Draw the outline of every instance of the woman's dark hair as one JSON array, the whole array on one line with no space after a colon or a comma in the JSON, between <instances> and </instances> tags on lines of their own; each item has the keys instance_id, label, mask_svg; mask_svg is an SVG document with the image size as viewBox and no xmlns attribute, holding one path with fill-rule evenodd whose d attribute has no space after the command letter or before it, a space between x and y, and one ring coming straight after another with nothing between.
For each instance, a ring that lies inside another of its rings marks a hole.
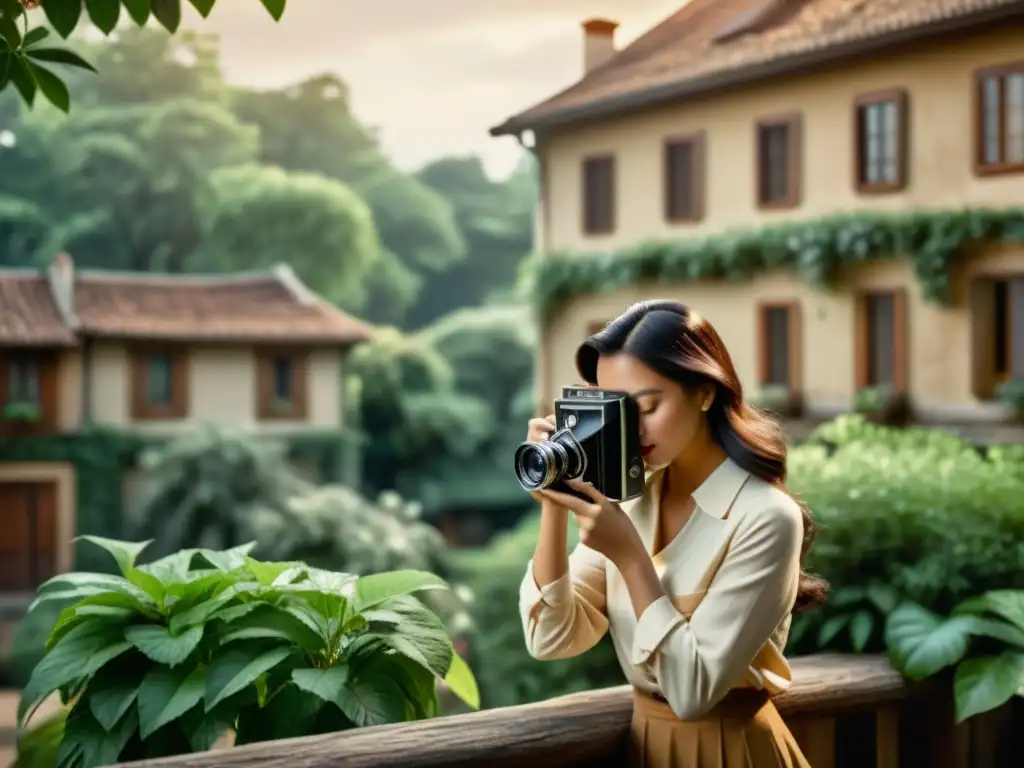
<instances>
[{"instance_id":1,"label":"woman's dark hair","mask_svg":"<svg viewBox=\"0 0 1024 768\"><path fill-rule=\"evenodd\" d=\"M785 491L787 447L781 430L775 419L745 402L741 385L730 356L721 338L709 322L683 304L667 300L638 302L581 345L576 354L577 369L587 383L595 386L599 356L623 352L635 357L656 372L690 390L704 384L712 384L716 390L713 402L707 414L711 436L736 464L754 476ZM825 581L802 571L794 611L801 611L821 604L827 598L829 587ZM801 510L803 524L802 563L816 532L816 526L807 507L794 497Z\"/></svg>"}]
</instances>

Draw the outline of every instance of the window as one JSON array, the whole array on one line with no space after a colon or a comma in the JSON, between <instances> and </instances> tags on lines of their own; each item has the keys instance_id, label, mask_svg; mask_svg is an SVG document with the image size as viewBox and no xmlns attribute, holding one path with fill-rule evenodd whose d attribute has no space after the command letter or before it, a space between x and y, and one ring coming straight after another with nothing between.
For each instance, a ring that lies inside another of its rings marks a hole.
<instances>
[{"instance_id":1,"label":"window","mask_svg":"<svg viewBox=\"0 0 1024 768\"><path fill-rule=\"evenodd\" d=\"M305 419L307 414L306 405L306 378L307 358L305 354L291 350L265 350L257 354L257 417L262 420L286 419L291 420Z\"/></svg>"},{"instance_id":2,"label":"window","mask_svg":"<svg viewBox=\"0 0 1024 768\"><path fill-rule=\"evenodd\" d=\"M171 404L173 397L173 359L168 355L155 355L147 358L146 369L146 389L147 401L149 405L165 406Z\"/></svg>"},{"instance_id":3,"label":"window","mask_svg":"<svg viewBox=\"0 0 1024 768\"><path fill-rule=\"evenodd\" d=\"M999 383L1010 380L1024 380L1024 276L976 279L971 289L973 388L976 396L981 399L992 397Z\"/></svg>"},{"instance_id":4,"label":"window","mask_svg":"<svg viewBox=\"0 0 1024 768\"><path fill-rule=\"evenodd\" d=\"M171 420L187 418L187 358L181 350L166 348L136 348L132 354L132 418L138 420Z\"/></svg>"},{"instance_id":5,"label":"window","mask_svg":"<svg viewBox=\"0 0 1024 768\"><path fill-rule=\"evenodd\" d=\"M856 305L855 347L857 358L855 362L856 389L883 388L898 392L904 392L907 386L906 365L906 323L905 292L901 289L864 293L857 298Z\"/></svg>"},{"instance_id":6,"label":"window","mask_svg":"<svg viewBox=\"0 0 1024 768\"><path fill-rule=\"evenodd\" d=\"M756 128L757 198L759 207L763 209L779 209L796 207L799 203L800 155L800 121L797 115L760 120Z\"/></svg>"},{"instance_id":7,"label":"window","mask_svg":"<svg viewBox=\"0 0 1024 768\"><path fill-rule=\"evenodd\" d=\"M13 355L10 359L8 366L8 386L6 399L8 403L31 404L39 405L40 401L40 368L38 359L28 355Z\"/></svg>"},{"instance_id":8,"label":"window","mask_svg":"<svg viewBox=\"0 0 1024 768\"><path fill-rule=\"evenodd\" d=\"M759 320L758 349L759 385L763 388L781 389L795 395L799 392L802 367L799 305L795 302L768 302L760 305L758 309Z\"/></svg>"},{"instance_id":9,"label":"window","mask_svg":"<svg viewBox=\"0 0 1024 768\"><path fill-rule=\"evenodd\" d=\"M615 228L615 172L614 158L609 156L587 158L583 162L583 232L588 235L610 234Z\"/></svg>"},{"instance_id":10,"label":"window","mask_svg":"<svg viewBox=\"0 0 1024 768\"><path fill-rule=\"evenodd\" d=\"M855 169L857 190L863 193L872 193L897 191L905 187L907 143L906 94L900 90L861 96L855 102L854 110L855 128Z\"/></svg>"},{"instance_id":11,"label":"window","mask_svg":"<svg viewBox=\"0 0 1024 768\"><path fill-rule=\"evenodd\" d=\"M664 154L664 170L665 186L664 195L665 217L668 222L698 222L703 216L703 191L704 144L703 133L687 137L669 140L665 143Z\"/></svg>"},{"instance_id":12,"label":"window","mask_svg":"<svg viewBox=\"0 0 1024 768\"><path fill-rule=\"evenodd\" d=\"M977 110L976 165L979 173L995 173L1024 170L1024 64L982 71L977 76Z\"/></svg>"}]
</instances>

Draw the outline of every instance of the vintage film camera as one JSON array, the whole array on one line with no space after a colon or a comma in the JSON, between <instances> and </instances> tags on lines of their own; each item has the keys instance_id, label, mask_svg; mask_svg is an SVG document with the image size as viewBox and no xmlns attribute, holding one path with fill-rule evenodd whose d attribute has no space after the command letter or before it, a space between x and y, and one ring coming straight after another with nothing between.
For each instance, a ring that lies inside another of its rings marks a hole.
<instances>
[{"instance_id":1,"label":"vintage film camera","mask_svg":"<svg viewBox=\"0 0 1024 768\"><path fill-rule=\"evenodd\" d=\"M515 471L519 482L526 491L550 489L589 499L586 495L575 491L565 484L565 480L576 479L591 483L602 494L615 501L626 501L642 495L645 489L645 469L639 437L639 412L635 400L626 393L594 388L562 387L562 398L555 400L556 431L545 441L522 443L515 452Z\"/></svg>"}]
</instances>

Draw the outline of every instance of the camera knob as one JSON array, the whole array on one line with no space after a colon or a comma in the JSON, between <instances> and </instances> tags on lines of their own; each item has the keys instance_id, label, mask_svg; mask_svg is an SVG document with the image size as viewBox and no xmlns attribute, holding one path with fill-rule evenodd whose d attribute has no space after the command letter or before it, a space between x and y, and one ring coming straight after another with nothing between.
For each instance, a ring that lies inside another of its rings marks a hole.
<instances>
[{"instance_id":1,"label":"camera knob","mask_svg":"<svg viewBox=\"0 0 1024 768\"><path fill-rule=\"evenodd\" d=\"M629 471L629 476L634 479L638 478L642 474L642 469L637 465L633 465Z\"/></svg>"},{"instance_id":2,"label":"camera knob","mask_svg":"<svg viewBox=\"0 0 1024 768\"><path fill-rule=\"evenodd\" d=\"M570 429L576 426L578 422L575 414L567 414L565 421L566 427L570 428Z\"/></svg>"}]
</instances>

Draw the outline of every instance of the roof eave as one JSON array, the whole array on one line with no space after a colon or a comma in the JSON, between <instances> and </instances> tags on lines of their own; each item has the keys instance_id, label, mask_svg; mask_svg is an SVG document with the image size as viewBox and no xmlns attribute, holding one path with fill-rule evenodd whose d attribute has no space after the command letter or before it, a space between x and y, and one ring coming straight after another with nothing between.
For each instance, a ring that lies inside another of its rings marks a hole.
<instances>
[{"instance_id":1,"label":"roof eave","mask_svg":"<svg viewBox=\"0 0 1024 768\"><path fill-rule=\"evenodd\" d=\"M583 104L540 114L535 117L515 116L488 130L491 136L517 135L524 131L548 128L613 116L624 112L657 106L723 89L747 85L792 74L799 71L875 52L885 48L1024 16L1024 0L1013 3L898 30L867 38L862 38L811 51L708 75L629 92Z\"/></svg>"}]
</instances>

